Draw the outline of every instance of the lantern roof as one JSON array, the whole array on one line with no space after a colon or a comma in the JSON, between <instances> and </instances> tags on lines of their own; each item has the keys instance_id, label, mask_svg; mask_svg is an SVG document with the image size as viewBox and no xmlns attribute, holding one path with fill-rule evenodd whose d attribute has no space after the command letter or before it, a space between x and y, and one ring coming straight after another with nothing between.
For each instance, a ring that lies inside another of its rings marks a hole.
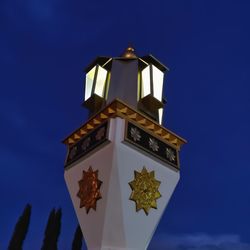
<instances>
[{"instance_id":1,"label":"lantern roof","mask_svg":"<svg viewBox=\"0 0 250 250\"><path fill-rule=\"evenodd\" d=\"M87 73L90 70L96 65L98 64L99 65L105 68L108 66L109 62L113 59L110 57L97 57L97 58L93 60L95 61L93 61L86 67L84 71ZM106 64L106 67L105 66Z\"/></svg>"},{"instance_id":2,"label":"lantern roof","mask_svg":"<svg viewBox=\"0 0 250 250\"><path fill-rule=\"evenodd\" d=\"M141 57L137 57L136 53L135 55L135 50L133 47L129 46L125 50L120 57L106 57L102 56L98 57L88 65L85 69L85 71L86 73L96 65L98 64L99 65L107 69L110 69L111 67L111 63L112 59L119 60L125 60L123 61L132 60L139 60L140 63L144 65L144 67L149 64L152 64L162 71L162 72L169 71L169 68L163 64L157 59L152 55L150 54L146 56Z\"/></svg>"},{"instance_id":3,"label":"lantern roof","mask_svg":"<svg viewBox=\"0 0 250 250\"><path fill-rule=\"evenodd\" d=\"M139 58L144 61L148 64L152 64L162 71L162 72L169 71L169 68L167 67L163 64L157 59L152 55L150 53L149 55Z\"/></svg>"}]
</instances>

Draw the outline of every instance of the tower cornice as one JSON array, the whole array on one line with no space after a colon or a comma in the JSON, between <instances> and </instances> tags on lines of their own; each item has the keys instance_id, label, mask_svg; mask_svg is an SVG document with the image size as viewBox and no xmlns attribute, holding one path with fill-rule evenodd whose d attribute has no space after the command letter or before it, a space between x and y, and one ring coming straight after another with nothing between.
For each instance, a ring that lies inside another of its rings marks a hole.
<instances>
[{"instance_id":1,"label":"tower cornice","mask_svg":"<svg viewBox=\"0 0 250 250\"><path fill-rule=\"evenodd\" d=\"M158 123L147 116L118 99L115 99L109 104L99 112L93 116L86 122L72 133L63 140L64 144L70 147L76 143L83 137L89 133L98 126L106 121L111 118L120 117L128 121L131 121L139 126L146 131L152 134L161 140L169 144L174 147L178 150L180 150L181 146L188 142L187 141L173 132L166 128L162 126Z\"/></svg>"}]
</instances>

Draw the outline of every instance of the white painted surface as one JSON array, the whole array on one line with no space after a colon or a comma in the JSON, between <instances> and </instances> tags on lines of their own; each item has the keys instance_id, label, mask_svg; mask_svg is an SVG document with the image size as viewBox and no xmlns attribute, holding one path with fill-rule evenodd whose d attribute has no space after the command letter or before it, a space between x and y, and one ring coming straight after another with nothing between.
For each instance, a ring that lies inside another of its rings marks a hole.
<instances>
[{"instance_id":1,"label":"white painted surface","mask_svg":"<svg viewBox=\"0 0 250 250\"><path fill-rule=\"evenodd\" d=\"M153 235L159 221L179 179L179 173L166 165L166 163L162 163L137 150L122 142L124 137L125 120L119 118L111 119L109 135L110 143L83 160L78 162L77 164L65 171L65 180L81 227L89 250L129 250L142 250L146 248ZM161 182L159 189L162 196L157 201L157 209L150 209L148 216L141 210L136 212L134 201L129 200L132 191L128 183L134 180L134 170L141 172L144 165L148 171L155 171L155 178ZM99 169L98 178L102 181L101 190L102 199L97 201L97 210L90 209L89 213L86 214L85 208L79 208L80 202L77 193L79 189L78 182L82 177L82 171L87 170L91 165L93 170Z\"/></svg>"}]
</instances>

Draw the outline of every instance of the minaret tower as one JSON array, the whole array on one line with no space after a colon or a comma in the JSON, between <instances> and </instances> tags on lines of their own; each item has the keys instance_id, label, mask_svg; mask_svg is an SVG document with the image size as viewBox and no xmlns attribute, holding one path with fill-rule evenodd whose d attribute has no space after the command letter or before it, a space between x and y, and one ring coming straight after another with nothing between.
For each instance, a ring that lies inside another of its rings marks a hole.
<instances>
[{"instance_id":1,"label":"minaret tower","mask_svg":"<svg viewBox=\"0 0 250 250\"><path fill-rule=\"evenodd\" d=\"M162 95L164 75L169 69L151 55L138 57L132 47L128 47L120 57L111 58L107 57L99 57L87 67L86 74L85 91L83 105L89 109L89 120L73 132L63 141L67 146L68 151L65 163L65 179L87 246L89 250L141 250L146 249L176 186L180 178L179 153L181 146L187 142L177 135L161 125L164 106L166 102Z\"/></svg>"}]
</instances>

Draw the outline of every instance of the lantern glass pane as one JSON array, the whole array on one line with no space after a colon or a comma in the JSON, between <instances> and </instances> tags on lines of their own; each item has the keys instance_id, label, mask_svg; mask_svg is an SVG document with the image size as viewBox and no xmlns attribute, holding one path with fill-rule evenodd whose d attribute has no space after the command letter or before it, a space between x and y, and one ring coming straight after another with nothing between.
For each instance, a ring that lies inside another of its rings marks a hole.
<instances>
[{"instance_id":1,"label":"lantern glass pane","mask_svg":"<svg viewBox=\"0 0 250 250\"><path fill-rule=\"evenodd\" d=\"M92 68L86 75L85 91L85 101L89 98L90 98L93 86L94 79L96 68L96 66Z\"/></svg>"},{"instance_id":2,"label":"lantern glass pane","mask_svg":"<svg viewBox=\"0 0 250 250\"><path fill-rule=\"evenodd\" d=\"M143 98L151 93L150 88L150 66L147 66L146 68L142 70L141 77L141 98Z\"/></svg>"},{"instance_id":3,"label":"lantern glass pane","mask_svg":"<svg viewBox=\"0 0 250 250\"><path fill-rule=\"evenodd\" d=\"M94 93L101 97L104 97L106 79L107 77L107 70L106 70L100 66L98 66L98 69L96 83Z\"/></svg>"},{"instance_id":4,"label":"lantern glass pane","mask_svg":"<svg viewBox=\"0 0 250 250\"><path fill-rule=\"evenodd\" d=\"M163 112L163 108L161 108L158 110L159 120L159 124L163 125L162 124Z\"/></svg>"},{"instance_id":5,"label":"lantern glass pane","mask_svg":"<svg viewBox=\"0 0 250 250\"><path fill-rule=\"evenodd\" d=\"M159 69L152 65L153 79L153 89L154 97L160 101L161 102L162 102L162 98L163 84L163 79L164 75L162 71L159 70Z\"/></svg>"}]
</instances>

